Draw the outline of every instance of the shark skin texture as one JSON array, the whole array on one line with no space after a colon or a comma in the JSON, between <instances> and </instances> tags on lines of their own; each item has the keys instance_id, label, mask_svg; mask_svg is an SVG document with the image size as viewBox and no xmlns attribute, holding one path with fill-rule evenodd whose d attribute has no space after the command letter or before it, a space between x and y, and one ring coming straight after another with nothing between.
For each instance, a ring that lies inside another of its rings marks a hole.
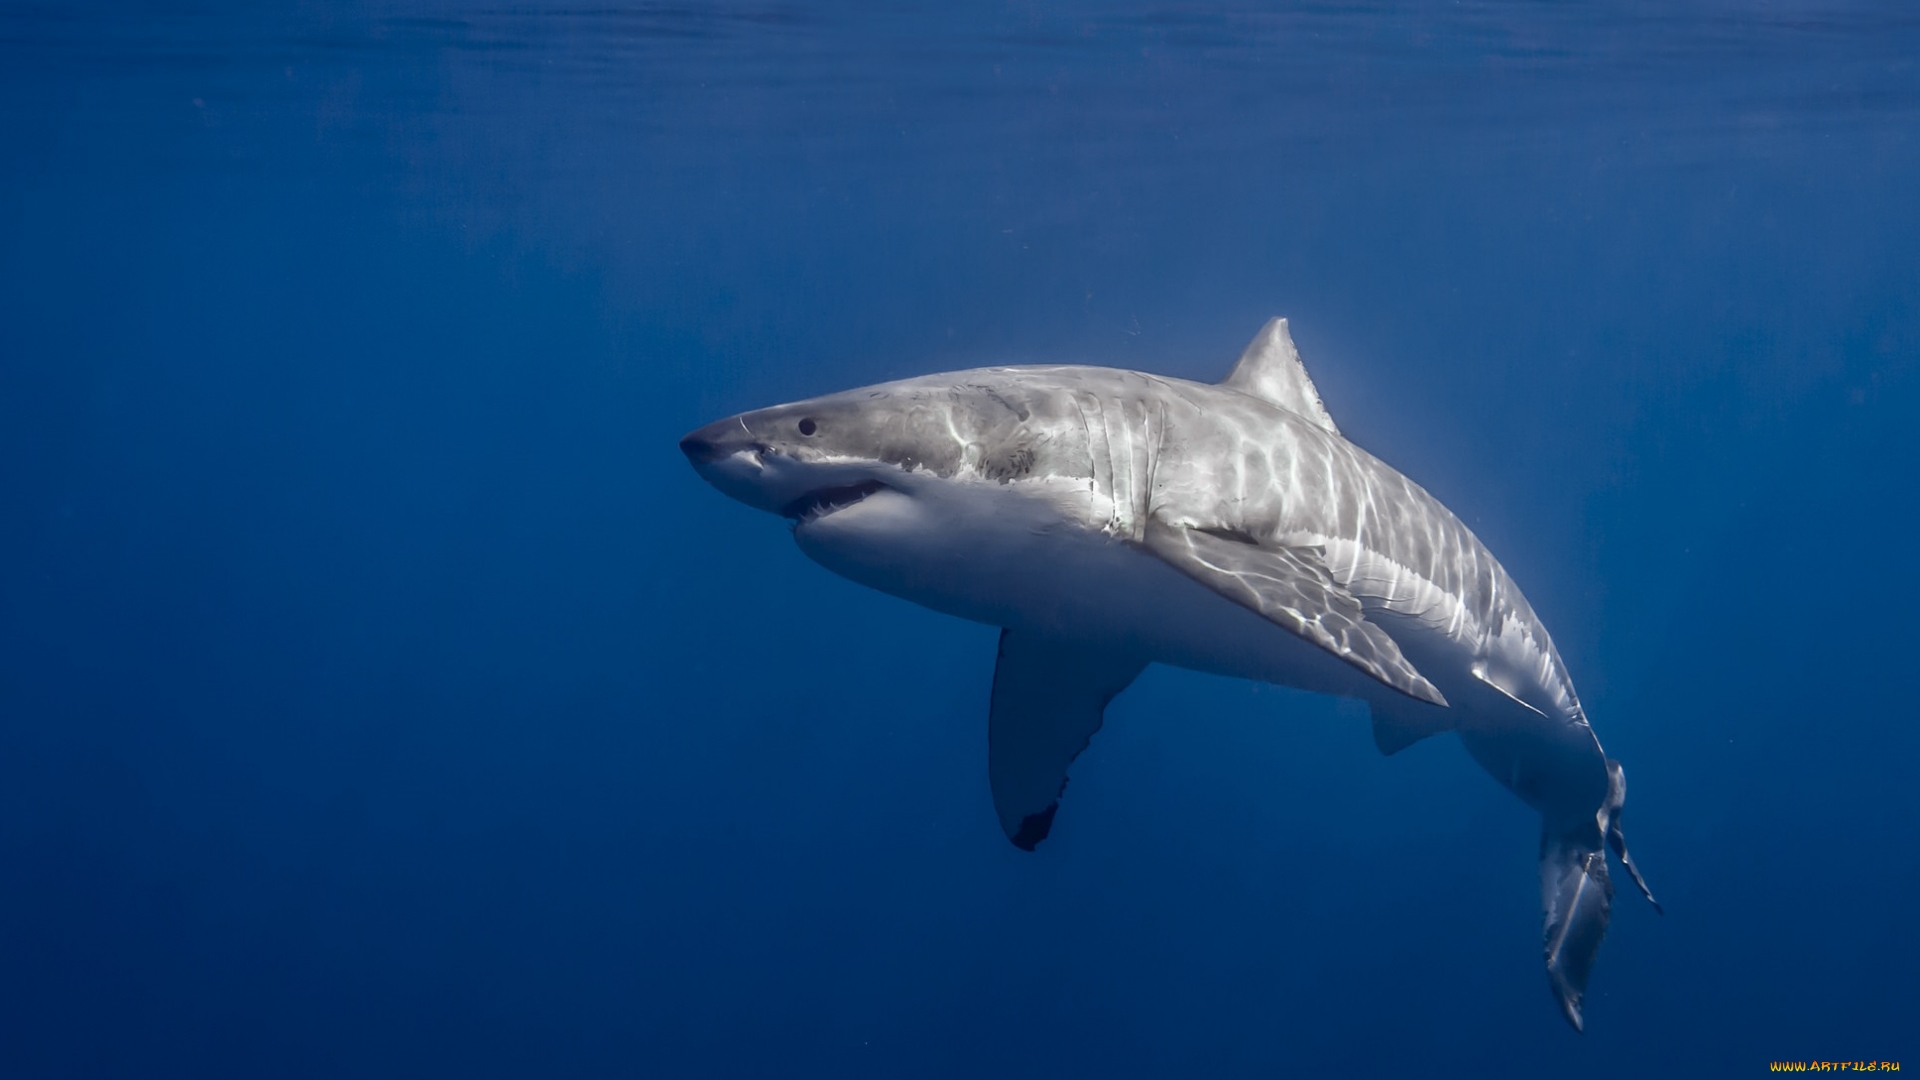
<instances>
[{"instance_id":1,"label":"shark skin texture","mask_svg":"<svg viewBox=\"0 0 1920 1080\"><path fill-rule=\"evenodd\" d=\"M701 477L735 500L789 519L799 548L838 575L941 612L1002 628L989 712L989 779L1002 827L1011 842L1031 852L1052 829L1070 765L1099 728L1106 705L1153 662L1365 701L1378 748L1390 755L1423 738L1451 731L1490 775L1540 814L1544 960L1550 988L1570 1025L1583 1031L1583 997L1612 910L1608 848L1652 902L1623 835L1624 770L1604 753L1547 631L1500 563L1461 521L1421 487L1342 437L1303 367L1284 318L1270 320L1218 385L1093 366L991 367L901 380L727 417L687 435L679 445Z\"/></svg>"}]
</instances>

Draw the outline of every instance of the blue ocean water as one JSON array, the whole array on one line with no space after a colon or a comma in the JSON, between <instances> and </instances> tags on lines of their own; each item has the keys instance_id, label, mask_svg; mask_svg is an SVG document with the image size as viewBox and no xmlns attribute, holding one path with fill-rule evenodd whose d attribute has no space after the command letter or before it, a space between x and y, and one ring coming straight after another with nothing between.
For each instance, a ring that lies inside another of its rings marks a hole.
<instances>
[{"instance_id":1,"label":"blue ocean water","mask_svg":"<svg viewBox=\"0 0 1920 1080\"><path fill-rule=\"evenodd\" d=\"M1754 1075L1776 1059L1920 1061L1913 545L1920 438L1920 16L1895 3L1620 3L783 5L239 5L0 4L0 1073L10 1077ZM1307 695L1155 667L1113 705L1038 853L1005 843L985 786L984 711L996 634L862 589L807 562L776 520L724 499L687 469L675 439L722 414L897 377L989 363L1085 361L1213 380L1268 316L1284 314L1341 429L1441 497L1501 556L1553 631L1608 751L1627 764L1634 849L1667 913L1622 893L1577 1036L1560 1019L1541 972L1536 819L1444 737L1383 759L1353 711Z\"/></svg>"}]
</instances>

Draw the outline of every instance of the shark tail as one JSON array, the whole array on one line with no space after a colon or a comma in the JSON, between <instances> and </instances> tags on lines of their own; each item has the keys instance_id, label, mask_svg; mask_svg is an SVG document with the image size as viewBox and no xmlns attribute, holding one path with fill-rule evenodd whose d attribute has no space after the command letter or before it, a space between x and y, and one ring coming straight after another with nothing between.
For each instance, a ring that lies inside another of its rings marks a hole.
<instances>
[{"instance_id":1,"label":"shark tail","mask_svg":"<svg viewBox=\"0 0 1920 1080\"><path fill-rule=\"evenodd\" d=\"M1582 1004L1587 983L1610 918L1613 891L1600 830L1591 821L1579 828L1556 830L1550 823L1543 831L1540 862L1545 925L1544 950L1548 980L1568 1022L1578 1031L1583 1031Z\"/></svg>"},{"instance_id":2,"label":"shark tail","mask_svg":"<svg viewBox=\"0 0 1920 1080\"><path fill-rule=\"evenodd\" d=\"M1610 846L1642 893L1658 912L1664 912L1629 856L1621 823L1625 794L1624 772L1617 761L1607 758L1608 794L1593 819L1558 828L1549 820L1543 829L1540 863L1544 914L1544 950L1549 983L1570 1025L1583 1032L1582 1005L1587 982L1610 918L1613 889L1604 848Z\"/></svg>"}]
</instances>

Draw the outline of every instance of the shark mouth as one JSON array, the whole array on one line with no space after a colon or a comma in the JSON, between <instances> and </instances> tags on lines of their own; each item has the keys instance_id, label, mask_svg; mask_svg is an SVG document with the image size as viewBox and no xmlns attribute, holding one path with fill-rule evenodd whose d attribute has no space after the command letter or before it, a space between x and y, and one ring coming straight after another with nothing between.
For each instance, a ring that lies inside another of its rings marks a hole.
<instances>
[{"instance_id":1,"label":"shark mouth","mask_svg":"<svg viewBox=\"0 0 1920 1080\"><path fill-rule=\"evenodd\" d=\"M887 487L876 480L864 480L853 484L825 488L807 493L789 503L780 510L780 514L799 524L811 522L864 500L868 496Z\"/></svg>"}]
</instances>

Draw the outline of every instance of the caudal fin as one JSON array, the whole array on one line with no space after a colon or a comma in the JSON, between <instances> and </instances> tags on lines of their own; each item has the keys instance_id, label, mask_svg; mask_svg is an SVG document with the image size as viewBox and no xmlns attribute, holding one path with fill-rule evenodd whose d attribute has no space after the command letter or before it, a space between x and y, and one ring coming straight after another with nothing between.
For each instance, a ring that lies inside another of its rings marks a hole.
<instances>
[{"instance_id":1,"label":"caudal fin","mask_svg":"<svg viewBox=\"0 0 1920 1080\"><path fill-rule=\"evenodd\" d=\"M1660 912L1664 912L1629 856L1621 824L1625 794L1624 772L1617 761L1606 759L1609 788L1605 801L1592 820L1559 829L1550 821L1542 831L1541 872L1545 928L1544 939L1545 960L1550 984L1567 1019L1577 1031L1583 1031L1582 1003L1589 976L1610 919L1613 890L1603 843L1611 847L1649 902Z\"/></svg>"},{"instance_id":2,"label":"caudal fin","mask_svg":"<svg viewBox=\"0 0 1920 1080\"><path fill-rule=\"evenodd\" d=\"M1542 834L1541 873L1545 928L1544 939L1545 961L1550 985L1569 1023L1578 1031L1583 1031L1582 1003L1589 976L1609 922L1613 892L1597 820L1575 829L1557 832L1550 823Z\"/></svg>"}]
</instances>

